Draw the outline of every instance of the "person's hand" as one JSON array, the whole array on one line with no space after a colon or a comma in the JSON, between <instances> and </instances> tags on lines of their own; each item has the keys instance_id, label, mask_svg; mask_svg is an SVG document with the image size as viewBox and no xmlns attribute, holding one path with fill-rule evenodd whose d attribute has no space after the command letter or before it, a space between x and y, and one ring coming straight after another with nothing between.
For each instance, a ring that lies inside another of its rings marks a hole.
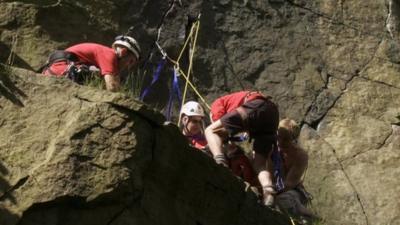
<instances>
[{"instance_id":1,"label":"person's hand","mask_svg":"<svg viewBox=\"0 0 400 225\"><path fill-rule=\"evenodd\" d=\"M276 192L272 185L268 186L266 186L262 187L263 191L263 204L266 206L273 206L274 204L274 196L272 195L276 194Z\"/></svg>"}]
</instances>

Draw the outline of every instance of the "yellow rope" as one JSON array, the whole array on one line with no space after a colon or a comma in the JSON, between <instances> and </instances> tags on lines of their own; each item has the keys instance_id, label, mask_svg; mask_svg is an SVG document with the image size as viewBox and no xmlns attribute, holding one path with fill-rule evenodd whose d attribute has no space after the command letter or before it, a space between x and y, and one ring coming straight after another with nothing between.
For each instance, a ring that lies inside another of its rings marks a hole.
<instances>
[{"instance_id":1,"label":"yellow rope","mask_svg":"<svg viewBox=\"0 0 400 225\"><path fill-rule=\"evenodd\" d=\"M193 27L198 23L196 22L192 25L191 30L184 44L184 46L183 46L181 51L176 61L177 62L179 63L180 59L182 56L191 37L193 33Z\"/></svg>"},{"instance_id":2,"label":"yellow rope","mask_svg":"<svg viewBox=\"0 0 400 225\"><path fill-rule=\"evenodd\" d=\"M192 49L189 48L190 55L191 54L189 58L189 65L187 73L187 79L188 81L190 77L190 73L192 64L193 55L195 43L194 41L194 45L192 42ZM181 111L184 104L186 99L186 95L188 86L188 82L186 80L185 86L182 97L181 107ZM187 40L192 39L193 31L196 25L198 25L198 23L197 22L192 25L190 35ZM178 120L178 126L180 123L181 117L179 117ZM195 30L198 31L198 29ZM196 34L197 36L197 33Z\"/></svg>"},{"instance_id":3,"label":"yellow rope","mask_svg":"<svg viewBox=\"0 0 400 225\"><path fill-rule=\"evenodd\" d=\"M183 76L186 82L184 93L183 92L182 104L182 106L186 97L187 89L187 85L189 85L193 90L208 109L212 109L199 92L195 87L189 80L190 72L192 69L192 65L196 44L200 25L200 21L198 20L192 25L191 30L177 59L175 60L171 59L169 56L164 53L163 56L169 60L170 62L174 64L174 69L178 70L179 74ZM196 31L192 49L189 61L189 66L188 70L187 75L182 70L179 65L179 62L183 54L185 49L193 35L194 29L196 26ZM162 51L161 47L159 46L160 51ZM178 123L179 124L180 122L180 117Z\"/></svg>"},{"instance_id":4,"label":"yellow rope","mask_svg":"<svg viewBox=\"0 0 400 225\"><path fill-rule=\"evenodd\" d=\"M210 111L211 108L207 102L205 100L200 94L194 86L189 80L187 80L187 78L184 72L178 67L180 73L187 81L189 85L190 85L193 90L198 96Z\"/></svg>"},{"instance_id":5,"label":"yellow rope","mask_svg":"<svg viewBox=\"0 0 400 225\"><path fill-rule=\"evenodd\" d=\"M296 225L296 224L291 216L289 216L289 217L291 221L292 225Z\"/></svg>"},{"instance_id":6,"label":"yellow rope","mask_svg":"<svg viewBox=\"0 0 400 225\"><path fill-rule=\"evenodd\" d=\"M187 89L188 85L189 85L210 111L211 108L192 83L191 83L189 79L190 77L190 73L192 69L193 61L194 54L196 46L198 34L200 25L200 21L198 19L193 25L190 33L179 56L177 60L176 61L171 59L172 58L166 57L173 63L174 63L176 68L183 77L184 77L186 82L185 87L183 94L182 103L182 107L184 103L186 98ZM191 53L189 61L189 66L188 71L186 76L185 72L179 67L179 61L187 45L189 39L192 38L193 32L195 27L196 27L195 38L194 36L193 46L191 50ZM180 118L179 116L178 123L179 125L181 117Z\"/></svg>"}]
</instances>

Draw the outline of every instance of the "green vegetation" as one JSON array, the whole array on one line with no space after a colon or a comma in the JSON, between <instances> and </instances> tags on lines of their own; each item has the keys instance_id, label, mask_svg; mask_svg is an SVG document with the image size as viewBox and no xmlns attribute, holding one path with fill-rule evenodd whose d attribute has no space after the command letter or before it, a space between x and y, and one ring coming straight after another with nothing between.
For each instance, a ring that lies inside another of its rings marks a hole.
<instances>
[{"instance_id":1,"label":"green vegetation","mask_svg":"<svg viewBox=\"0 0 400 225\"><path fill-rule=\"evenodd\" d=\"M120 91L130 96L135 98L139 98L143 87L145 75L146 75L146 71L142 71L139 67L136 71L132 72L129 73Z\"/></svg>"},{"instance_id":2,"label":"green vegetation","mask_svg":"<svg viewBox=\"0 0 400 225\"><path fill-rule=\"evenodd\" d=\"M127 77L121 86L120 92L121 92L131 97L135 98L139 98L140 96L144 81L145 73L142 73L140 69L139 69L134 72L130 72L127 76ZM99 76L98 72L91 72L91 73L85 76L84 77L83 85L94 87L100 89L105 89L105 84L104 79L100 76Z\"/></svg>"},{"instance_id":3,"label":"green vegetation","mask_svg":"<svg viewBox=\"0 0 400 225\"><path fill-rule=\"evenodd\" d=\"M90 73L84 76L84 78L83 85L84 85L97 88L100 89L104 89L105 87L105 83L103 78L98 75L98 72L90 72Z\"/></svg>"}]
</instances>

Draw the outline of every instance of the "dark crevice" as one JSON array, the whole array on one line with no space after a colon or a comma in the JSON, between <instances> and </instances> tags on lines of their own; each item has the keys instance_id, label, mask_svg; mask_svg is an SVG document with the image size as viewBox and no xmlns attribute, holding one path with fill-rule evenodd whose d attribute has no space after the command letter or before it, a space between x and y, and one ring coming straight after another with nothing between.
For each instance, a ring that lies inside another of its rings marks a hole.
<instances>
[{"instance_id":1,"label":"dark crevice","mask_svg":"<svg viewBox=\"0 0 400 225\"><path fill-rule=\"evenodd\" d=\"M316 12L316 11L312 9L302 5L296 3L292 0L286 0L286 2L287 2L291 5L307 11L319 17L323 18L327 20L332 24L336 25L340 25L354 30L358 31L360 30L356 27L354 27L344 23L344 22L337 21L329 16L324 14L320 12Z\"/></svg>"},{"instance_id":2,"label":"dark crevice","mask_svg":"<svg viewBox=\"0 0 400 225\"><path fill-rule=\"evenodd\" d=\"M135 198L134 198L127 204L120 209L122 210L120 210L114 214L111 218L106 224L107 225L112 225L124 212L135 204L142 201L143 191L142 193Z\"/></svg>"},{"instance_id":3,"label":"dark crevice","mask_svg":"<svg viewBox=\"0 0 400 225\"><path fill-rule=\"evenodd\" d=\"M320 118L314 121L313 121L309 124L308 125L314 129L317 130L318 127L322 120L323 120L330 110L334 108L336 104L339 100L346 92L348 85L354 78L358 76L359 75L354 75L345 83L345 87L340 94L336 98L333 102L330 107L328 107L326 111L322 115Z\"/></svg>"},{"instance_id":4,"label":"dark crevice","mask_svg":"<svg viewBox=\"0 0 400 225\"><path fill-rule=\"evenodd\" d=\"M104 166L91 162L89 162L90 166L91 164L92 166L102 170L107 170L108 168Z\"/></svg>"},{"instance_id":5,"label":"dark crevice","mask_svg":"<svg viewBox=\"0 0 400 225\"><path fill-rule=\"evenodd\" d=\"M112 217L106 224L107 225L112 225L112 223L118 219L125 211L127 208L127 206L123 207L121 207L123 208L114 215Z\"/></svg>"},{"instance_id":6,"label":"dark crevice","mask_svg":"<svg viewBox=\"0 0 400 225\"><path fill-rule=\"evenodd\" d=\"M47 202L35 203L24 212L24 216L19 224L25 224L23 220L27 220L29 221L33 218L43 218L43 216L38 216L37 213L49 211L52 209L59 209L59 215L64 217L69 214L69 215L75 211L81 212L84 214L88 209L92 210L96 210L97 207L102 208L110 206L121 207L121 210L119 210L108 220L110 221L103 221L108 225L112 224L123 212L134 204L140 199L142 194L139 194L139 196L133 198L128 202L124 204L123 201L122 196L114 196L114 194L118 194L118 190L108 193L106 193L90 201L88 201L86 196L70 195L61 196ZM92 214L88 215L92 217Z\"/></svg>"},{"instance_id":7,"label":"dark crevice","mask_svg":"<svg viewBox=\"0 0 400 225\"><path fill-rule=\"evenodd\" d=\"M362 201L360 195L357 190L355 186L352 182L351 179L344 168L342 162L337 155L335 148L328 142L325 139L325 143L326 143L329 145L336 160L347 181L350 185L352 189L355 194L359 204L360 204L361 209L363 214L365 218L366 225L369 225L369 220L366 212Z\"/></svg>"},{"instance_id":8,"label":"dark crevice","mask_svg":"<svg viewBox=\"0 0 400 225\"><path fill-rule=\"evenodd\" d=\"M332 103L330 107L328 107L326 111L322 114L320 118L314 121L313 121L309 124L308 125L314 129L317 130L318 127L320 123L325 117L331 109L333 109L338 101L344 94L345 93L349 83L358 75L354 75L345 83L345 87L344 89L336 98ZM314 105L315 103L311 104Z\"/></svg>"},{"instance_id":9,"label":"dark crevice","mask_svg":"<svg viewBox=\"0 0 400 225\"><path fill-rule=\"evenodd\" d=\"M77 94L76 94L72 97L74 97L82 101L91 102L92 102L92 101L86 98L82 97Z\"/></svg>"},{"instance_id":10,"label":"dark crevice","mask_svg":"<svg viewBox=\"0 0 400 225\"><path fill-rule=\"evenodd\" d=\"M393 1L391 0L389 0L387 6L387 17L385 23L385 27L393 40L394 36L392 30L395 27L392 27L392 20L391 22L392 16L392 7Z\"/></svg>"},{"instance_id":11,"label":"dark crevice","mask_svg":"<svg viewBox=\"0 0 400 225\"><path fill-rule=\"evenodd\" d=\"M306 124L313 128L313 129L317 130L319 125L321 122L325 117L329 111L333 108L334 108L334 107L336 103L340 98L342 95L342 94L338 96L333 102L331 106L327 108L325 113L320 116L321 117L315 120L310 122L309 125L306 121L305 124ZM312 106L313 108L313 104L310 108L310 111Z\"/></svg>"},{"instance_id":12,"label":"dark crevice","mask_svg":"<svg viewBox=\"0 0 400 225\"><path fill-rule=\"evenodd\" d=\"M382 36L378 36L370 32L366 32L359 28L345 23L337 20L329 16L322 13L316 11L312 9L296 3L292 0L284 0L286 1L291 5L307 11L315 15L328 21L330 24L335 25L343 26L345 28L351 29L358 32L360 35L364 35L370 37L382 38L380 37ZM355 21L352 22L361 24L362 22L354 20ZM350 21L348 18L347 21ZM344 14L344 12L341 13Z\"/></svg>"},{"instance_id":13,"label":"dark crevice","mask_svg":"<svg viewBox=\"0 0 400 225\"><path fill-rule=\"evenodd\" d=\"M317 92L318 93L314 95L314 100L313 98L312 102L306 111L305 115L306 119L307 117L316 106L317 104L318 106L317 101L319 97L324 91L328 89L328 86L332 76L329 74L327 74L327 77L325 82L324 79L321 72L320 71L320 76L321 78L324 82L324 86L315 92ZM317 128L319 124L323 119L328 112L332 109L338 100L341 96L342 95L339 95L326 110L327 111L318 118L319 119L308 121L303 121L301 124L301 125L306 124L313 128L313 129L317 130Z\"/></svg>"},{"instance_id":14,"label":"dark crevice","mask_svg":"<svg viewBox=\"0 0 400 225\"><path fill-rule=\"evenodd\" d=\"M344 17L344 4L345 0L340 0L341 14L342 20Z\"/></svg>"},{"instance_id":15,"label":"dark crevice","mask_svg":"<svg viewBox=\"0 0 400 225\"><path fill-rule=\"evenodd\" d=\"M137 116L142 119L148 122L149 124L153 129L151 133L152 133L152 139L151 144L152 142L151 149L151 158L153 161L155 157L156 143L157 138L156 137L156 133L154 129L159 128L163 127L162 126L154 121L148 118L142 114L136 111L134 111L126 107L116 104L112 102L106 102L106 103L111 105L114 109L121 113L126 115L130 117L133 115Z\"/></svg>"},{"instance_id":16,"label":"dark crevice","mask_svg":"<svg viewBox=\"0 0 400 225\"><path fill-rule=\"evenodd\" d=\"M393 132L393 129L391 129L391 132L385 137L381 143L377 143L379 144L377 147L377 149L379 149L386 145L386 144L389 139L393 134L394 130Z\"/></svg>"},{"instance_id":17,"label":"dark crevice","mask_svg":"<svg viewBox=\"0 0 400 225\"><path fill-rule=\"evenodd\" d=\"M127 125L129 121L128 120L124 120L121 124L116 127L112 128L108 129L110 128L104 128L106 129L112 132L112 133L116 133Z\"/></svg>"},{"instance_id":18,"label":"dark crevice","mask_svg":"<svg viewBox=\"0 0 400 225\"><path fill-rule=\"evenodd\" d=\"M161 34L162 28L169 13L171 13L177 2L182 6L182 4L180 0L172 0L169 5L168 7L163 14L158 24L157 29L157 35L154 39L151 46L148 54L144 61L144 63L142 63L142 69L146 67L148 63L152 60L154 49L158 48L157 47L157 44L160 38Z\"/></svg>"},{"instance_id":19,"label":"dark crevice","mask_svg":"<svg viewBox=\"0 0 400 225\"><path fill-rule=\"evenodd\" d=\"M367 150L358 152L354 154L349 157L344 158L339 161L342 163L348 162L347 161L355 158L363 154L373 151L378 150L376 149L369 149Z\"/></svg>"},{"instance_id":20,"label":"dark crevice","mask_svg":"<svg viewBox=\"0 0 400 225\"><path fill-rule=\"evenodd\" d=\"M93 162L91 161L95 158L94 157L85 155L71 154L71 157L73 157L77 159L78 161L83 163L88 162L88 164L94 167L98 168L102 170L107 170L107 167L103 166Z\"/></svg>"},{"instance_id":21,"label":"dark crevice","mask_svg":"<svg viewBox=\"0 0 400 225\"><path fill-rule=\"evenodd\" d=\"M84 139L87 135L91 133L91 132L94 128L99 127L104 129L106 129L99 124L100 123L96 123L92 125L87 128L84 129L74 134L70 137L70 140L79 139Z\"/></svg>"},{"instance_id":22,"label":"dark crevice","mask_svg":"<svg viewBox=\"0 0 400 225\"><path fill-rule=\"evenodd\" d=\"M11 199L11 201L15 203L15 199L14 198L10 193L16 190L22 186L26 183L30 176L28 175L24 177L19 179L17 183L4 192L0 197L0 202L5 200L7 198Z\"/></svg>"},{"instance_id":23,"label":"dark crevice","mask_svg":"<svg viewBox=\"0 0 400 225\"><path fill-rule=\"evenodd\" d=\"M350 159L356 158L358 156L371 151L376 151L374 150L380 149L386 145L388 140L389 140L390 137L392 137L394 130L392 129L390 133L384 138L382 142L377 144L376 148L370 149L363 151L358 152L354 154L350 157L344 158L340 161L343 162L344 162Z\"/></svg>"},{"instance_id":24,"label":"dark crevice","mask_svg":"<svg viewBox=\"0 0 400 225\"><path fill-rule=\"evenodd\" d=\"M153 128L158 128L162 126L155 121L146 116L138 111L135 111L127 107L111 102L103 102L112 106L117 111L129 116L133 115L137 116L142 119L148 122ZM145 108L144 110L146 110Z\"/></svg>"},{"instance_id":25,"label":"dark crevice","mask_svg":"<svg viewBox=\"0 0 400 225\"><path fill-rule=\"evenodd\" d=\"M396 89L400 89L400 87L395 86L391 84L386 83L382 81L377 80L373 80L369 78L361 76L360 77L360 78L365 80L368 81L379 84L392 88Z\"/></svg>"},{"instance_id":26,"label":"dark crevice","mask_svg":"<svg viewBox=\"0 0 400 225\"><path fill-rule=\"evenodd\" d=\"M373 52L372 57L361 67L362 69L355 75L357 76L367 68L368 66L375 58L380 46L384 40L384 37L381 37L380 40L376 46Z\"/></svg>"},{"instance_id":27,"label":"dark crevice","mask_svg":"<svg viewBox=\"0 0 400 225\"><path fill-rule=\"evenodd\" d=\"M259 66L253 73L248 75L245 79L246 80L247 80L253 83L253 85L260 76L261 72L265 70L265 65L263 64Z\"/></svg>"},{"instance_id":28,"label":"dark crevice","mask_svg":"<svg viewBox=\"0 0 400 225\"><path fill-rule=\"evenodd\" d=\"M3 96L14 104L20 107L24 107L24 105L20 97L25 98L28 96L21 90L16 86L14 81L10 79L10 75L11 77L12 75L11 69L8 67L2 64L0 64L0 97Z\"/></svg>"},{"instance_id":29,"label":"dark crevice","mask_svg":"<svg viewBox=\"0 0 400 225\"><path fill-rule=\"evenodd\" d=\"M348 86L356 76L357 77L363 78L360 75L368 66L376 56L378 50L380 46L384 39L383 36L376 46L374 50L374 52L372 56L361 68L361 70L356 70L354 75L348 80L346 81L345 86L345 87L340 94L333 102L332 104L319 119L316 120L311 122L303 122L311 127L316 130L321 122L332 108L334 108L334 107L338 101L346 92ZM315 104L315 101L320 93L319 91L319 93L312 103L307 112L305 115L308 115L312 108Z\"/></svg>"},{"instance_id":30,"label":"dark crevice","mask_svg":"<svg viewBox=\"0 0 400 225\"><path fill-rule=\"evenodd\" d=\"M387 3L387 17L385 23L385 27L391 38L395 40L398 39L399 30L400 14L400 4L398 1L394 0L389 0Z\"/></svg>"},{"instance_id":31,"label":"dark crevice","mask_svg":"<svg viewBox=\"0 0 400 225\"><path fill-rule=\"evenodd\" d=\"M240 86L242 90L245 90L245 87L239 78L238 74L237 73L234 69L233 65L229 57L229 54L226 48L226 45L224 40L222 38L222 52L223 50L225 60L227 67L231 73L234 77L234 78ZM227 82L225 82L225 86L227 87ZM225 75L225 80L227 80L227 78Z\"/></svg>"},{"instance_id":32,"label":"dark crevice","mask_svg":"<svg viewBox=\"0 0 400 225\"><path fill-rule=\"evenodd\" d=\"M47 211L44 209L49 209L54 207L63 205L66 206L71 206L78 209L87 208L88 204L86 201L86 197L76 196L63 196L47 202L35 203L26 211L24 212L26 213L30 211L34 211L39 209L43 209L43 211Z\"/></svg>"},{"instance_id":33,"label":"dark crevice","mask_svg":"<svg viewBox=\"0 0 400 225\"><path fill-rule=\"evenodd\" d=\"M77 160L81 162L85 162L90 161L94 159L94 157L85 155L79 155L75 153L71 154L71 157L73 157L77 159Z\"/></svg>"}]
</instances>

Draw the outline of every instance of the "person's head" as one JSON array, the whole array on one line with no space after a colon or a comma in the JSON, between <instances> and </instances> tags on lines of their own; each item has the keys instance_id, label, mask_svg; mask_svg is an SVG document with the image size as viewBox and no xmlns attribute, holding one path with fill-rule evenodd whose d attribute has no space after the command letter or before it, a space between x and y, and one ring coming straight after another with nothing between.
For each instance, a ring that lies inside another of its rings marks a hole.
<instances>
[{"instance_id":1,"label":"person's head","mask_svg":"<svg viewBox=\"0 0 400 225\"><path fill-rule=\"evenodd\" d=\"M287 118L285 119L284 119L279 122L278 131L278 145L281 147L287 147L294 143L297 139L300 133L300 128L298 124L293 120Z\"/></svg>"},{"instance_id":2,"label":"person's head","mask_svg":"<svg viewBox=\"0 0 400 225\"><path fill-rule=\"evenodd\" d=\"M202 132L203 132L204 127L203 120L205 115L204 111L202 107L198 102L192 101L188 101L188 102L184 104L181 110L180 115L181 120L182 132L186 135L196 135Z\"/></svg>"},{"instance_id":3,"label":"person's head","mask_svg":"<svg viewBox=\"0 0 400 225\"><path fill-rule=\"evenodd\" d=\"M114 43L112 44L112 48L114 49L119 60L119 70L128 69L134 66L139 62L141 51L140 47L137 41L133 38L129 36L123 35L121 35L116 37Z\"/></svg>"}]
</instances>

